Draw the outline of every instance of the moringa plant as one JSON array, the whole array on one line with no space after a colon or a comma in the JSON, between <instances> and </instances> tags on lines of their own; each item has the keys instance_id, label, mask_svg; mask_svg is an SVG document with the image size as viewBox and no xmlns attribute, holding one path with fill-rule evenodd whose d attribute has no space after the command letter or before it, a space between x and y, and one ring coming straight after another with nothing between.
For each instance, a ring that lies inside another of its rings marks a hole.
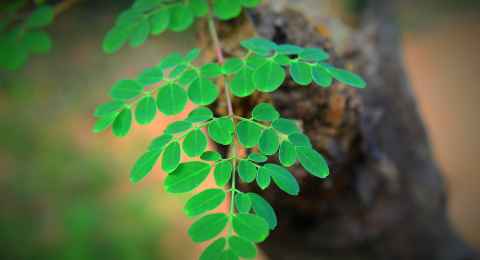
<instances>
[{"instance_id":1,"label":"moringa plant","mask_svg":"<svg viewBox=\"0 0 480 260\"><path fill-rule=\"evenodd\" d=\"M157 161L161 161L161 167L167 175L163 185L167 192L177 194L198 191L186 203L184 210L188 217L197 218L188 230L189 237L196 243L211 241L200 256L200 260L252 258L256 257L256 243L263 242L277 225L276 213L269 203L259 194L240 191L236 182L255 183L262 191L272 184L289 195L298 195L300 191L298 182L288 169L298 161L305 170L315 177L326 178L329 174L329 168L323 156L313 148L309 139L301 130L294 119L283 118L271 104L261 102L255 106L249 117L243 117L234 113L231 99L249 97L256 91L267 93L277 90L285 80L287 70L293 81L302 86L316 85L323 88L331 87L334 79L357 88L363 88L366 84L359 76L326 63L330 56L320 48L304 48L290 44L277 44L266 39L256 38L247 39L239 43L245 51L243 56L224 58L214 19L227 20L237 17L244 8L254 8L261 0L137 0L130 8L119 15L113 28L107 33L103 43L103 50L107 53L114 53L127 44L133 47L141 46L150 35L157 35L167 30L178 32L183 31L193 24L196 18L205 17L207 21L217 60L204 64L197 62L201 51L195 48L184 55L174 52L163 58L158 65L145 69L137 78L121 80L114 84L109 93L112 100L97 107L93 115L98 118L92 130L97 133L111 127L114 136L123 137L129 133L134 118L139 125L146 125L153 122L158 111L168 117L183 112L189 101L198 106L182 120L170 123L161 135L153 140L145 153L140 156L131 170L130 181L137 183L150 173ZM228 114L217 116L207 107L216 101L222 91L225 95ZM219 145L228 147L228 153L223 155L216 151L208 149L209 140ZM202 184L211 173L214 177L216 188L200 190ZM225 202L229 205L228 212L212 212ZM279 163L272 159L277 154Z\"/></svg>"}]
</instances>

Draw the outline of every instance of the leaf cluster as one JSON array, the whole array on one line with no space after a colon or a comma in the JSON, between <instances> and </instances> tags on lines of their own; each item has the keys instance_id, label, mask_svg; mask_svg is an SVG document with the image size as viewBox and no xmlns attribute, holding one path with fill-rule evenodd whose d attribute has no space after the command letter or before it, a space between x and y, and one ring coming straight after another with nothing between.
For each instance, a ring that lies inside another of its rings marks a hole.
<instances>
[{"instance_id":1,"label":"leaf cluster","mask_svg":"<svg viewBox=\"0 0 480 260\"><path fill-rule=\"evenodd\" d=\"M19 22L15 21L16 14L26 3L26 1L15 1L3 7L1 11L2 17L0 20L0 68L14 70L19 68L27 62L29 55L36 54L43 54L48 52L52 47L52 42L49 34L45 31L45 27L51 24L54 18L54 12L52 7L47 5L42 5L38 7L25 19Z\"/></svg>"}]
</instances>

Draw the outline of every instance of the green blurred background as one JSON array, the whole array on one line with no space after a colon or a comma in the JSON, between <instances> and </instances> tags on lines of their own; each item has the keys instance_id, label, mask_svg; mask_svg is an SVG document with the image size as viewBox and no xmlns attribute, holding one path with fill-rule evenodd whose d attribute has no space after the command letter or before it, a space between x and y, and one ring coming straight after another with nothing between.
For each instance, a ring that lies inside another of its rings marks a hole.
<instances>
[{"instance_id":1,"label":"green blurred background","mask_svg":"<svg viewBox=\"0 0 480 260\"><path fill-rule=\"evenodd\" d=\"M145 67L155 64L166 53L175 50L185 51L195 45L194 31L181 34L167 33L149 40L143 47L136 49L126 48L113 56L104 55L100 49L102 37L112 24L115 14L130 2L129 1L84 1L59 17L49 29L54 39L54 48L51 54L33 57L22 70L14 72L0 71L0 240L2 244L0 259L195 259L199 249L185 235L189 222L181 212L182 198L163 194L160 170L139 185L133 186L128 181L130 167L152 138L160 133L166 119L160 119L151 127L136 127L128 138L114 139L109 132L94 136L90 131L94 107L105 100L107 91L116 80L132 77ZM472 0L412 1L398 1L399 19L403 33L406 65L423 115L430 132L437 157L446 176L450 194L449 211L456 227L472 245L480 249L480 235L474 231L480 229L480 208L478 204L480 177L476 148L480 146L478 114L480 93L475 83L479 81L480 54L480 1ZM328 10L315 10L316 0L295 0L298 8L308 8L311 17L320 21L328 15Z\"/></svg>"}]
</instances>

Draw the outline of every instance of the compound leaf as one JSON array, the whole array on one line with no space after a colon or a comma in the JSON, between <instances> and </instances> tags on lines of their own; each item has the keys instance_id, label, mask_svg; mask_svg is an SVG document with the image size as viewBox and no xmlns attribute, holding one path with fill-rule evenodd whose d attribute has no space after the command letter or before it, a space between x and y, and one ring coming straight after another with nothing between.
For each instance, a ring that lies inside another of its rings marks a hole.
<instances>
[{"instance_id":1,"label":"compound leaf","mask_svg":"<svg viewBox=\"0 0 480 260\"><path fill-rule=\"evenodd\" d=\"M272 231L277 225L277 219L276 214L273 208L264 198L259 195L255 193L248 193L252 201L252 205L253 209L255 212L255 214L265 219L269 226Z\"/></svg>"},{"instance_id":2,"label":"compound leaf","mask_svg":"<svg viewBox=\"0 0 480 260\"><path fill-rule=\"evenodd\" d=\"M252 115L253 119L261 121L273 121L279 118L279 114L278 112L271 104L267 103L258 103L260 104L256 105L252 112Z\"/></svg>"},{"instance_id":3,"label":"compound leaf","mask_svg":"<svg viewBox=\"0 0 480 260\"><path fill-rule=\"evenodd\" d=\"M161 151L149 151L145 153L136 161L131 171L130 179L133 183L137 183L150 173L152 169L157 161L159 156L160 156Z\"/></svg>"},{"instance_id":4,"label":"compound leaf","mask_svg":"<svg viewBox=\"0 0 480 260\"><path fill-rule=\"evenodd\" d=\"M285 72L283 68L275 62L271 61L267 61L267 62L258 68L254 73L253 78L256 89L262 92L271 92L276 90L282 84L285 79Z\"/></svg>"},{"instance_id":5,"label":"compound leaf","mask_svg":"<svg viewBox=\"0 0 480 260\"><path fill-rule=\"evenodd\" d=\"M220 189L207 189L197 194L187 201L184 210L188 217L193 217L199 215L216 208L225 200L226 194L224 190Z\"/></svg>"},{"instance_id":6,"label":"compound leaf","mask_svg":"<svg viewBox=\"0 0 480 260\"><path fill-rule=\"evenodd\" d=\"M142 92L143 88L139 83L133 80L120 80L111 88L110 92L110 96L115 100L126 100L134 98L140 94Z\"/></svg>"},{"instance_id":7,"label":"compound leaf","mask_svg":"<svg viewBox=\"0 0 480 260\"><path fill-rule=\"evenodd\" d=\"M222 117L214 120L208 125L208 133L211 138L217 143L224 145L229 145L233 140L234 127L232 119L228 117Z\"/></svg>"},{"instance_id":8,"label":"compound leaf","mask_svg":"<svg viewBox=\"0 0 480 260\"><path fill-rule=\"evenodd\" d=\"M257 175L257 169L255 165L251 161L245 160L241 160L238 165L238 172L240 177L244 182L249 183L255 180L255 179Z\"/></svg>"},{"instance_id":9,"label":"compound leaf","mask_svg":"<svg viewBox=\"0 0 480 260\"><path fill-rule=\"evenodd\" d=\"M269 174L277 186L288 194L291 195L298 195L299 191L299 185L297 181L293 175L286 169L278 165L268 163L270 164L266 164L261 168L264 169Z\"/></svg>"},{"instance_id":10,"label":"compound leaf","mask_svg":"<svg viewBox=\"0 0 480 260\"><path fill-rule=\"evenodd\" d=\"M260 137L259 144L259 149L263 154L268 155L272 155L276 153L279 147L279 139L277 133L274 129L270 128L263 131Z\"/></svg>"},{"instance_id":11,"label":"compound leaf","mask_svg":"<svg viewBox=\"0 0 480 260\"><path fill-rule=\"evenodd\" d=\"M328 165L326 161L320 153L313 149L309 147L296 147L296 151L298 160L299 160L301 165L311 174L320 178L326 178L329 174L329 170Z\"/></svg>"},{"instance_id":12,"label":"compound leaf","mask_svg":"<svg viewBox=\"0 0 480 260\"><path fill-rule=\"evenodd\" d=\"M256 249L255 245L251 242L247 240L237 236L232 236L228 238L228 243L231 248L238 256L249 259L254 258L255 258L256 254Z\"/></svg>"},{"instance_id":13,"label":"compound leaf","mask_svg":"<svg viewBox=\"0 0 480 260\"><path fill-rule=\"evenodd\" d=\"M205 150L207 146L208 142L206 137L204 133L199 129L196 129L187 134L187 135L184 140L183 145L183 149L185 153L186 154L190 157L193 157L201 155Z\"/></svg>"},{"instance_id":14,"label":"compound leaf","mask_svg":"<svg viewBox=\"0 0 480 260\"><path fill-rule=\"evenodd\" d=\"M216 213L214 214L206 215L198 220L189 228L188 233L192 240L197 243L209 240L213 238L223 231L228 221L228 217L223 213Z\"/></svg>"},{"instance_id":15,"label":"compound leaf","mask_svg":"<svg viewBox=\"0 0 480 260\"><path fill-rule=\"evenodd\" d=\"M250 121L245 120L240 122L237 126L237 134L239 142L246 148L251 148L257 145L259 141L260 137L262 133L262 128L255 123Z\"/></svg>"},{"instance_id":16,"label":"compound leaf","mask_svg":"<svg viewBox=\"0 0 480 260\"><path fill-rule=\"evenodd\" d=\"M233 228L238 235L243 238L253 242L260 242L264 241L267 237L269 233L269 226L267 222L263 218L256 216L252 214L244 213L240 213L233 217L232 224Z\"/></svg>"},{"instance_id":17,"label":"compound leaf","mask_svg":"<svg viewBox=\"0 0 480 260\"><path fill-rule=\"evenodd\" d=\"M112 126L112 130L115 136L120 137L126 136L131 128L132 116L131 110L128 106L121 111L115 119Z\"/></svg>"},{"instance_id":18,"label":"compound leaf","mask_svg":"<svg viewBox=\"0 0 480 260\"><path fill-rule=\"evenodd\" d=\"M178 114L183 111L186 105L188 97L186 93L179 85L175 84L169 84L159 89L157 97L157 105L159 109L163 114L168 115L174 115Z\"/></svg>"},{"instance_id":19,"label":"compound leaf","mask_svg":"<svg viewBox=\"0 0 480 260\"><path fill-rule=\"evenodd\" d=\"M208 163L197 161L191 161L189 162L181 163L177 168L166 177L164 184L166 191L172 193L183 193L191 191L199 186L207 177L212 167Z\"/></svg>"},{"instance_id":20,"label":"compound leaf","mask_svg":"<svg viewBox=\"0 0 480 260\"><path fill-rule=\"evenodd\" d=\"M208 105L214 102L218 97L219 91L216 85L208 79L203 77L201 77L192 82L189 88L188 93L189 97L193 103L200 105Z\"/></svg>"},{"instance_id":21,"label":"compound leaf","mask_svg":"<svg viewBox=\"0 0 480 260\"><path fill-rule=\"evenodd\" d=\"M179 143L177 141L170 143L165 149L163 154L162 163L162 168L166 173L170 173L174 171L179 166L180 162L180 153L181 155L180 147Z\"/></svg>"},{"instance_id":22,"label":"compound leaf","mask_svg":"<svg viewBox=\"0 0 480 260\"><path fill-rule=\"evenodd\" d=\"M148 95L141 99L138 104L136 108L135 114L136 120L140 125L144 125L150 123L155 118L156 114L156 103L153 97L152 97Z\"/></svg>"},{"instance_id":23,"label":"compound leaf","mask_svg":"<svg viewBox=\"0 0 480 260\"><path fill-rule=\"evenodd\" d=\"M225 160L215 164L214 177L215 181L218 186L223 186L227 184L230 179L232 174L233 168L232 162L229 160Z\"/></svg>"}]
</instances>

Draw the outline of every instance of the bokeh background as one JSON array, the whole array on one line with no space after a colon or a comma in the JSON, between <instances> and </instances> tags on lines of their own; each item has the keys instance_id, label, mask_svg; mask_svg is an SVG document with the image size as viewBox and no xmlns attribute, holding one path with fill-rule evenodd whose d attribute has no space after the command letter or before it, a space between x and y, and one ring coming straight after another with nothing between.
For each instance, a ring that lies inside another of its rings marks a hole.
<instances>
[{"instance_id":1,"label":"bokeh background","mask_svg":"<svg viewBox=\"0 0 480 260\"><path fill-rule=\"evenodd\" d=\"M106 100L106 94L111 85L119 79L133 77L145 67L156 64L163 55L174 50L185 51L193 47L196 41L193 31L180 34L167 33L149 40L143 47L135 49L125 48L118 54L109 57L101 52L100 47L103 36L112 24L116 13L123 9L130 1L84 1L59 17L49 29L54 39L55 46L51 54L33 57L23 69L14 72L0 71L0 243L0 259L195 259L200 249L189 240L186 233L190 221L181 212L184 197L171 196L163 192L161 181L163 173L158 169L141 184L133 186L128 181L130 167L152 138L160 134L168 119L159 118L153 126L136 127L128 137L116 140L109 132L94 136L90 131L93 121L92 113L96 105ZM435 150L436 157L444 173L449 194L449 213L456 228L472 246L480 250L480 188L480 162L477 149L480 145L480 125L478 114L480 107L480 88L476 87L480 79L480 0L403 0L398 2L398 17L402 32L406 66ZM319 0L291 0L320 23L341 24L328 18L329 11L334 11L340 1L332 0L332 10L319 10L315 7Z\"/></svg>"}]
</instances>

